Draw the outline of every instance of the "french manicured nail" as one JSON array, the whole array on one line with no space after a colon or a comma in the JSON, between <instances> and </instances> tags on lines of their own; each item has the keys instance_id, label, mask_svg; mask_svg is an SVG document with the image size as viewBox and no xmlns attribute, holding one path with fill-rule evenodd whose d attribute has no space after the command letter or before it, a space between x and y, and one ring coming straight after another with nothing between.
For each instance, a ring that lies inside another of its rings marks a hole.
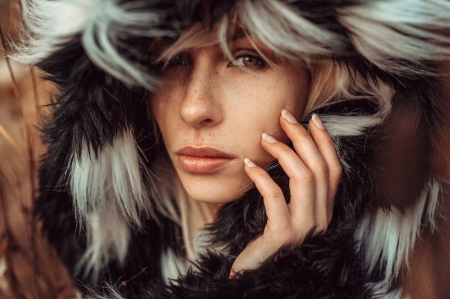
<instances>
[{"instance_id":1,"label":"french manicured nail","mask_svg":"<svg viewBox=\"0 0 450 299\"><path fill-rule=\"evenodd\" d=\"M290 123L294 124L298 122L292 114L290 113L285 109L283 109L281 113L283 118Z\"/></svg>"},{"instance_id":2,"label":"french manicured nail","mask_svg":"<svg viewBox=\"0 0 450 299\"><path fill-rule=\"evenodd\" d=\"M278 141L277 140L271 136L265 133L262 133L262 139L270 143L274 143Z\"/></svg>"},{"instance_id":3,"label":"french manicured nail","mask_svg":"<svg viewBox=\"0 0 450 299\"><path fill-rule=\"evenodd\" d=\"M246 158L245 157L244 162L248 167L254 167L256 166L250 159Z\"/></svg>"},{"instance_id":4,"label":"french manicured nail","mask_svg":"<svg viewBox=\"0 0 450 299\"><path fill-rule=\"evenodd\" d=\"M312 116L312 120L316 127L319 127L317 128L324 130L322 129L326 129L325 128L320 118L317 114L314 113Z\"/></svg>"}]
</instances>

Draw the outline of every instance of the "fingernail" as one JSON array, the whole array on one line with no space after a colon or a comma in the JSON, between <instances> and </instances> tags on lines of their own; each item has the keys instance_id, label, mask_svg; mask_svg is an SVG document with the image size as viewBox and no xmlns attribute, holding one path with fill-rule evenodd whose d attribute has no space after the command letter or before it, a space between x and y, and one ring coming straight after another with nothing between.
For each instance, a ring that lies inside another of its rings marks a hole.
<instances>
[{"instance_id":1,"label":"fingernail","mask_svg":"<svg viewBox=\"0 0 450 299\"><path fill-rule=\"evenodd\" d=\"M270 143L274 143L278 141L277 140L271 136L265 133L262 133L262 139Z\"/></svg>"},{"instance_id":2,"label":"fingernail","mask_svg":"<svg viewBox=\"0 0 450 299\"><path fill-rule=\"evenodd\" d=\"M290 113L285 109L283 109L281 113L283 118L290 123L294 124L298 122L292 114Z\"/></svg>"},{"instance_id":3,"label":"fingernail","mask_svg":"<svg viewBox=\"0 0 450 299\"><path fill-rule=\"evenodd\" d=\"M326 129L325 128L320 118L317 114L314 113L312 116L312 120L316 127L319 127L317 128L324 130L322 129Z\"/></svg>"},{"instance_id":4,"label":"fingernail","mask_svg":"<svg viewBox=\"0 0 450 299\"><path fill-rule=\"evenodd\" d=\"M245 157L244 162L248 167L254 167L257 165L253 163L250 159L246 158Z\"/></svg>"}]
</instances>

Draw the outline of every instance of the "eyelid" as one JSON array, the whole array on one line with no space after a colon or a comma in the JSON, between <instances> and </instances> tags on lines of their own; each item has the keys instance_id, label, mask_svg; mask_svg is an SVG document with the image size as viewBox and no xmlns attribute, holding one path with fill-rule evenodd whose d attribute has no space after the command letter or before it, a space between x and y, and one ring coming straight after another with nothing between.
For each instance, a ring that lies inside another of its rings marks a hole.
<instances>
[{"instance_id":1,"label":"eyelid","mask_svg":"<svg viewBox=\"0 0 450 299\"><path fill-rule=\"evenodd\" d=\"M269 65L265 59L254 49L250 48L240 48L233 51L233 55L234 59L228 64L231 66L242 68L244 67L247 68L258 68L260 69L265 68ZM238 66L234 64L233 65L233 61L243 57L252 57L258 60L262 63L262 66Z\"/></svg>"}]
</instances>

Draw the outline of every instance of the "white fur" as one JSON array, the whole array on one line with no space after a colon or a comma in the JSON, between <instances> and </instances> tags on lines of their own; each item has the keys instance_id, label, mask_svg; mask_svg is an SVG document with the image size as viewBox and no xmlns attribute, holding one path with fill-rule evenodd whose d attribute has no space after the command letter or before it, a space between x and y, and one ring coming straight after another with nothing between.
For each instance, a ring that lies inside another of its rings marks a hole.
<instances>
[{"instance_id":1,"label":"white fur","mask_svg":"<svg viewBox=\"0 0 450 299\"><path fill-rule=\"evenodd\" d=\"M70 178L70 184L76 218L81 224L86 227L88 248L78 266L86 265L87 271L98 271L110 258L117 257L121 263L126 255L130 234L130 225L139 228L141 224L140 215L143 213L148 215L152 212L148 196L148 191L141 176L141 163L133 136L131 132L126 132L120 137L116 138L112 146L105 147L96 158L93 152L84 143L82 149L81 156L72 158Z\"/></svg>"},{"instance_id":2,"label":"white fur","mask_svg":"<svg viewBox=\"0 0 450 299\"><path fill-rule=\"evenodd\" d=\"M55 51L60 48L62 44L70 40L72 36L81 32L89 21L94 11L100 4L101 0L86 0L82 1L66 0L53 1L41 0L30 1L22 0L23 16L23 20L27 28L24 32L24 42L26 42L26 46L21 45L17 49L20 51L13 57L25 64L35 64L41 61Z\"/></svg>"},{"instance_id":3,"label":"white fur","mask_svg":"<svg viewBox=\"0 0 450 299\"><path fill-rule=\"evenodd\" d=\"M153 90L158 81L154 77L149 75L143 70L119 53L118 48L121 43L120 38L133 35L145 37L160 36L172 36L173 32L154 29L151 26L159 21L160 16L156 13L133 11L129 11L133 7L133 3L126 5L118 6L115 1L104 1L102 8L94 11L92 22L85 28L82 38L82 43L85 50L90 59L98 66L126 84L133 85L138 84Z\"/></svg>"},{"instance_id":4,"label":"white fur","mask_svg":"<svg viewBox=\"0 0 450 299\"><path fill-rule=\"evenodd\" d=\"M390 286L387 286L383 283L379 283L371 286L373 291L373 298L376 299L407 299L410 297L408 296L403 296L403 293L401 288L399 288L392 290L391 291Z\"/></svg>"},{"instance_id":5,"label":"white fur","mask_svg":"<svg viewBox=\"0 0 450 299\"><path fill-rule=\"evenodd\" d=\"M110 259L117 258L119 262L123 262L126 256L132 228L141 229L141 216L151 217L158 222L153 209L157 210L176 223L180 223L179 216L173 200L177 191L173 186L170 179L173 175L170 167L163 163L165 159L161 158L158 165L153 166L154 172L149 170L143 165L138 153L138 149L132 131L127 131L115 139L112 145L104 147L97 157L84 143L80 157L73 156L70 171L70 185L76 217L81 226L86 228L87 238L87 250L78 264L79 268L85 266L85 275L90 271L98 272ZM150 196L154 198L155 207L151 205Z\"/></svg>"},{"instance_id":6,"label":"white fur","mask_svg":"<svg viewBox=\"0 0 450 299\"><path fill-rule=\"evenodd\" d=\"M94 64L128 85L141 85L153 90L157 83L156 79L118 52L122 44L121 38L132 36L151 37L174 36L174 32L152 28L162 17L156 12L143 12L138 9L140 1L119 5L117 0L57 0L53 1L41 0L23 1L24 20L28 28L24 35L25 46L15 46L18 51L14 58L28 64L35 64L55 51L76 34L81 34L83 47ZM374 0L339 10L339 20L347 29L356 49L368 59L381 68L391 72L405 75L420 74L425 71L420 66L420 61L430 59L442 59L450 57L450 37L441 33L450 28L450 2L443 0ZM280 1L268 0L243 0L238 2L237 17L247 27L248 31L281 56L293 58L301 57L308 63L312 55L327 55L344 51L342 37L309 21L287 4ZM229 54L226 44L226 26L231 20L224 18L223 23L219 26L218 35L225 52ZM393 63L392 58L415 64L416 68L402 63Z\"/></svg>"},{"instance_id":7,"label":"white fur","mask_svg":"<svg viewBox=\"0 0 450 299\"><path fill-rule=\"evenodd\" d=\"M229 253L229 249L227 245L225 244L211 244L210 236L208 231L204 229L198 231L194 238L193 245L193 246L195 250L195 257L197 258L201 255L205 255L209 252L214 252L219 254L228 255Z\"/></svg>"},{"instance_id":8,"label":"white fur","mask_svg":"<svg viewBox=\"0 0 450 299\"><path fill-rule=\"evenodd\" d=\"M275 50L278 55L291 58L297 58L301 57L305 60L309 60L306 54L323 55L331 54L329 48L324 47L331 44L336 48L340 45L341 41L337 35L319 26L304 18L290 7L280 1L264 0L254 1L248 0L238 1L237 13L240 20L251 34L255 36L271 49Z\"/></svg>"},{"instance_id":9,"label":"white fur","mask_svg":"<svg viewBox=\"0 0 450 299\"><path fill-rule=\"evenodd\" d=\"M99 271L106 265L108 261L114 257L118 259L119 263L123 263L127 253L131 233L126 220L117 207L117 203L113 203L106 205L102 210L91 212L87 218L86 229L88 247L82 257L77 263L78 273L84 265L84 276L91 272L94 277L98 277Z\"/></svg>"},{"instance_id":10,"label":"white fur","mask_svg":"<svg viewBox=\"0 0 450 299\"><path fill-rule=\"evenodd\" d=\"M395 63L391 59L400 59L414 63L419 64L421 60L440 59L448 59L450 55L450 36L443 34L450 29L450 2L445 0L375 0L369 1L362 5L353 6L340 10L340 22L349 29L350 36L357 50L369 60L381 68L397 74L421 74L425 71L417 65L415 69L410 65Z\"/></svg>"},{"instance_id":11,"label":"white fur","mask_svg":"<svg viewBox=\"0 0 450 299\"><path fill-rule=\"evenodd\" d=\"M161 20L157 12L143 12L137 8L141 2L137 1L131 3L119 5L117 0L56 0L52 1L44 0L22 0L23 12L23 19L27 26L27 30L23 37L24 46L16 45L17 54L12 57L26 64L36 64L60 48L76 34L82 34L82 44L86 53L94 64L128 85L139 85L153 89L157 83L156 79L123 55L119 53L119 49L122 45L121 39L133 36L139 37L166 36L173 36L174 32L151 28Z\"/></svg>"},{"instance_id":12,"label":"white fur","mask_svg":"<svg viewBox=\"0 0 450 299\"><path fill-rule=\"evenodd\" d=\"M417 238L421 231L422 219L427 223L434 225L434 215L440 196L440 187L438 183L434 182L429 182L424 189L418 202L411 209L407 209L403 212L392 206L392 211L388 212L379 209L373 218L367 217L361 222L355 238L365 251L367 271L370 273L381 264L386 265L384 280L379 287L389 289L393 281L398 275L400 270L403 265L408 265L408 258Z\"/></svg>"},{"instance_id":13,"label":"white fur","mask_svg":"<svg viewBox=\"0 0 450 299\"><path fill-rule=\"evenodd\" d=\"M184 258L177 256L172 249L168 248L161 256L161 261L162 275L166 282L169 282L170 279L175 279L179 278L181 274L186 274L189 268L190 264L188 260Z\"/></svg>"},{"instance_id":14,"label":"white fur","mask_svg":"<svg viewBox=\"0 0 450 299\"><path fill-rule=\"evenodd\" d=\"M331 115L320 115L320 116L329 132L332 137L347 136L355 136L362 135L365 130L381 124L387 116L391 110L391 101L394 91L388 86L381 82L368 82L362 79L359 75L351 76L346 68L339 67L336 72L337 85L334 91L330 95L319 107L328 105L333 102L347 101L351 100L366 99L370 100L378 105L378 111L373 115L362 116L358 115L337 116ZM310 109L317 109L317 106ZM358 93L365 96L358 95Z\"/></svg>"},{"instance_id":15,"label":"white fur","mask_svg":"<svg viewBox=\"0 0 450 299\"><path fill-rule=\"evenodd\" d=\"M91 150L84 143L82 147L81 156L72 158L70 181L71 192L74 199L74 206L78 220L84 221L92 210L97 211L104 210L106 206L115 205L119 213L126 221L139 227L140 225L140 219L139 215L141 211L150 212L148 192L141 176L141 163L135 141L132 132L128 131L115 139L112 145L108 145L99 153L97 159Z\"/></svg>"}]
</instances>

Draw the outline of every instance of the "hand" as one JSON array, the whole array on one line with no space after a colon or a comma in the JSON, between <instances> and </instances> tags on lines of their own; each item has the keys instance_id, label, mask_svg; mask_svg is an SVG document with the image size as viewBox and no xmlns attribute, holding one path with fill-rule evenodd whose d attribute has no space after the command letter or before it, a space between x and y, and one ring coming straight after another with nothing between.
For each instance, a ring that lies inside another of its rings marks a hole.
<instances>
[{"instance_id":1,"label":"hand","mask_svg":"<svg viewBox=\"0 0 450 299\"><path fill-rule=\"evenodd\" d=\"M235 261L230 272L230 277L243 270L255 269L270 256L283 246L289 245L294 246L300 245L309 231L314 227L316 232L326 230L331 220L334 200L342 170L332 139L317 115L313 115L309 123L309 128L311 135L295 119L289 112L283 110L280 122L282 128L293 143L295 152L285 144L264 133L261 143L265 150L277 159L290 179L289 183L291 196L290 203L287 205L281 189L272 179L265 170L257 166L249 159L245 159L245 171L256 186L263 198L268 220L262 235L251 241Z\"/></svg>"}]
</instances>

